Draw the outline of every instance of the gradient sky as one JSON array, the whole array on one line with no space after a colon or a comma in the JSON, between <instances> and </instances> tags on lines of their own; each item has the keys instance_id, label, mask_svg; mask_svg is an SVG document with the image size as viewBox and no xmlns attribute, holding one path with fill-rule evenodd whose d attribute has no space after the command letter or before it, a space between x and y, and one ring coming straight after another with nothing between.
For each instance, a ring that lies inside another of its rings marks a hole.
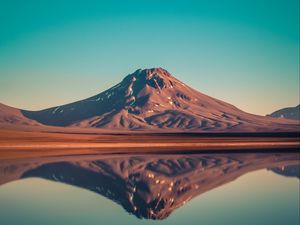
<instances>
[{"instance_id":1,"label":"gradient sky","mask_svg":"<svg viewBox=\"0 0 300 225\"><path fill-rule=\"evenodd\" d=\"M123 77L139 68L163 67L179 79L202 92L231 103L248 112L264 115L280 108L299 104L299 0L275 0L271 1L255 0L202 1L182 0L155 0L67 1L46 0L42 1L8 1L0 0L0 102L8 105L25 109L40 109L66 103L85 98L103 91L120 81Z\"/></svg>"}]
</instances>

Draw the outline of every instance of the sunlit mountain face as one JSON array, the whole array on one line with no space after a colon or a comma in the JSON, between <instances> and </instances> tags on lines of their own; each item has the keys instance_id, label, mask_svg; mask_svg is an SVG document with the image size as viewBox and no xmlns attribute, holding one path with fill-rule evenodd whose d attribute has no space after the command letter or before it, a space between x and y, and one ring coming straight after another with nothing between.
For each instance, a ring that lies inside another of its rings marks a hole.
<instances>
[{"instance_id":1,"label":"sunlit mountain face","mask_svg":"<svg viewBox=\"0 0 300 225\"><path fill-rule=\"evenodd\" d=\"M244 174L253 171L266 168L271 168L275 173L297 177L299 177L299 153L257 154L217 154L211 155L207 154L179 155L153 155L131 156L98 156L59 158L54 158L34 160L30 159L13 161L2 161L0 168L0 183L3 184L14 180L35 177L42 178L83 188L94 192L104 196L119 204L129 213L134 215L139 218L144 218L156 220L161 220L166 218L175 210L188 202L192 199L215 188L223 185L234 180ZM278 168L282 168L284 172L278 172ZM294 171L289 174L288 171Z\"/></svg>"},{"instance_id":2,"label":"sunlit mountain face","mask_svg":"<svg viewBox=\"0 0 300 225\"><path fill-rule=\"evenodd\" d=\"M39 111L29 111L12 108L4 105L0 105L0 124L30 125L41 126L45 125L51 126L86 128L98 128L124 130L159 131L183 131L210 132L214 131L223 132L250 132L299 131L299 122L283 119L254 115L243 111L228 103L208 96L188 86L171 75L167 70L160 68L154 68L150 69L138 70L133 73L126 76L122 81L111 88L101 93L86 99L72 103L51 108Z\"/></svg>"}]
</instances>

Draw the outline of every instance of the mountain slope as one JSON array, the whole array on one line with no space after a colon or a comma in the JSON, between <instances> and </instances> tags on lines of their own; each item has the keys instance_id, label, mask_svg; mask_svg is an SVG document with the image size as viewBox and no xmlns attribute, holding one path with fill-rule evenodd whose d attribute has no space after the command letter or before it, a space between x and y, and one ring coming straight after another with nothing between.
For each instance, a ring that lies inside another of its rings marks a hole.
<instances>
[{"instance_id":1,"label":"mountain slope","mask_svg":"<svg viewBox=\"0 0 300 225\"><path fill-rule=\"evenodd\" d=\"M281 109L270 114L269 116L277 118L282 118L294 120L300 120L300 105L299 105L295 107L292 107Z\"/></svg>"},{"instance_id":2,"label":"mountain slope","mask_svg":"<svg viewBox=\"0 0 300 225\"><path fill-rule=\"evenodd\" d=\"M274 119L269 117L257 116L244 112L232 105L201 93L189 87L175 78L165 70L161 68L154 68L152 69L138 70L132 74L128 75L117 85L97 95L83 100L68 104L39 111L22 111L23 115L42 124L50 126L86 127L133 130L169 130L176 131L180 130L197 131L243 131L247 132L268 131L288 131L299 130L299 123L287 120L282 120Z\"/></svg>"},{"instance_id":3,"label":"mountain slope","mask_svg":"<svg viewBox=\"0 0 300 225\"><path fill-rule=\"evenodd\" d=\"M0 103L0 126L1 124L14 125L41 125L41 124L24 116L20 109L14 108Z\"/></svg>"}]
</instances>

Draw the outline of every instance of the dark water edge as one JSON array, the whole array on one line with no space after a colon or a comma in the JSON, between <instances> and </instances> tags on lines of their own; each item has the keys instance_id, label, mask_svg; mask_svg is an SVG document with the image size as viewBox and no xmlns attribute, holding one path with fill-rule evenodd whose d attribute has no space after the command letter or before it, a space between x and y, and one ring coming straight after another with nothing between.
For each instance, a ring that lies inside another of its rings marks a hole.
<instances>
[{"instance_id":1,"label":"dark water edge","mask_svg":"<svg viewBox=\"0 0 300 225\"><path fill-rule=\"evenodd\" d=\"M44 133L58 133L73 134L92 135L90 134L98 135L100 134L104 136L106 135L113 136L146 136L144 135L150 136L154 136L183 137L281 137L300 138L300 131L298 132L207 132L209 131L203 132L188 132L190 131L182 132L149 132L145 131L141 132L140 131L124 132L120 133L116 132L106 132L108 133L102 132L104 133L90 132L86 133L82 132L70 132L62 131L64 132L56 131L48 131Z\"/></svg>"},{"instance_id":2,"label":"dark water edge","mask_svg":"<svg viewBox=\"0 0 300 225\"><path fill-rule=\"evenodd\" d=\"M300 157L300 149L298 148L266 148L244 149L206 149L208 150L203 149L196 151L198 150L190 149L187 148L183 150L177 149L165 151L153 150L149 151L145 150L140 154L147 155L154 155L152 154L161 155L194 155L209 154L213 155L218 154L269 154L282 153L291 154L289 153L299 154L299 159ZM111 153L105 153L102 155L135 155L138 153L129 151L127 152L123 152L119 151L121 152Z\"/></svg>"}]
</instances>

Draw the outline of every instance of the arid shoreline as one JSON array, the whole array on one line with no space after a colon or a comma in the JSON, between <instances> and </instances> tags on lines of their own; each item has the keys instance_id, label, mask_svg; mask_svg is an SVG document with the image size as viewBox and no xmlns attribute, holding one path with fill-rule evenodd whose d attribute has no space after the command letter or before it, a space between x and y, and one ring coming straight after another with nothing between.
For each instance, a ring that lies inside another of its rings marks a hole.
<instances>
[{"instance_id":1,"label":"arid shoreline","mask_svg":"<svg viewBox=\"0 0 300 225\"><path fill-rule=\"evenodd\" d=\"M176 134L90 134L68 133L29 132L20 131L0 131L0 159L27 158L66 155L78 155L107 154L112 153L116 154L135 153L139 154L144 153L168 153L217 152L226 151L249 152L261 150L262 151L284 151L289 148L289 151L297 151L300 147L300 140L298 135L292 134L258 135L254 136L232 135L227 136L218 134L214 136L212 134L208 135L184 134L186 135Z\"/></svg>"}]
</instances>

